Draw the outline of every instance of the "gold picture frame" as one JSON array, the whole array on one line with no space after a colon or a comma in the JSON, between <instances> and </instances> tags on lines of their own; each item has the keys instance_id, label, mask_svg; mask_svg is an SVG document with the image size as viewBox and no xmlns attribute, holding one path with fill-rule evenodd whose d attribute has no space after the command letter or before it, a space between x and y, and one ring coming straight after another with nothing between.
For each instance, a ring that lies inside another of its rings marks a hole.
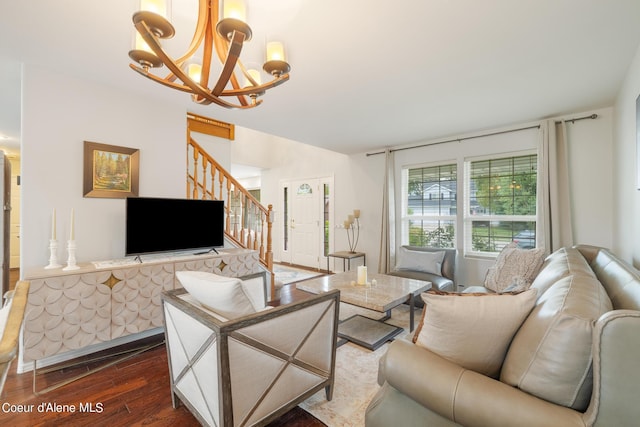
<instances>
[{"instance_id":1,"label":"gold picture frame","mask_svg":"<svg viewBox=\"0 0 640 427\"><path fill-rule=\"evenodd\" d=\"M84 141L84 172L83 193L84 197L101 198L122 198L138 196L139 176L139 149L135 149L86 141Z\"/></svg>"}]
</instances>

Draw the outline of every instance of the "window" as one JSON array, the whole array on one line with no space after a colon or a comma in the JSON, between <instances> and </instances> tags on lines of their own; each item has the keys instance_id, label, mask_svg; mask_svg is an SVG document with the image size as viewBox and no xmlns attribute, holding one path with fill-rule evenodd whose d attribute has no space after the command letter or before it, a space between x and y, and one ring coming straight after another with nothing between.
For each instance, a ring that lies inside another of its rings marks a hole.
<instances>
[{"instance_id":1,"label":"window","mask_svg":"<svg viewBox=\"0 0 640 427\"><path fill-rule=\"evenodd\" d=\"M467 253L496 253L513 240L522 248L533 248L536 244L537 169L537 154L528 154L512 157L496 158L485 160L469 161L465 163L465 181L466 185L465 198L465 248Z\"/></svg>"},{"instance_id":2,"label":"window","mask_svg":"<svg viewBox=\"0 0 640 427\"><path fill-rule=\"evenodd\" d=\"M457 166L455 163L442 165L403 169L403 190L404 199L402 217L402 243L416 246L450 248L455 247L455 228L457 209Z\"/></svg>"}]
</instances>

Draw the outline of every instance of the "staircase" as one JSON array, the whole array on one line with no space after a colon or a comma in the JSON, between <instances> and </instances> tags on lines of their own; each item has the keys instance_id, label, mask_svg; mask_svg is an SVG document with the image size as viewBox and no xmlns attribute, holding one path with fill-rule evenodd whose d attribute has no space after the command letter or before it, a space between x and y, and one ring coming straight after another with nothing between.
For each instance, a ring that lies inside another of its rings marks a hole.
<instances>
[{"instance_id":1,"label":"staircase","mask_svg":"<svg viewBox=\"0 0 640 427\"><path fill-rule=\"evenodd\" d=\"M275 294L275 283L273 269L272 234L273 213L271 205L265 208L198 144L193 138L188 138L187 155L187 198L196 199L225 200L225 236L237 246L255 250L259 253L260 262L271 274L271 291L272 299Z\"/></svg>"}]
</instances>

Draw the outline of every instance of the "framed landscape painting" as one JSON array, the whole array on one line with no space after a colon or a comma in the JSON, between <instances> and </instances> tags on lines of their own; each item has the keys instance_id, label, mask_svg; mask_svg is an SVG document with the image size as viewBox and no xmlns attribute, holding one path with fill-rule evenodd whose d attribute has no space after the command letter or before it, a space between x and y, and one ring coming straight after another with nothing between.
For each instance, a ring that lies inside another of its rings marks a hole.
<instances>
[{"instance_id":1,"label":"framed landscape painting","mask_svg":"<svg viewBox=\"0 0 640 427\"><path fill-rule=\"evenodd\" d=\"M104 144L84 141L84 174L83 191L84 197L111 198L122 198L138 196L139 164L139 150L135 149Z\"/></svg>"}]
</instances>

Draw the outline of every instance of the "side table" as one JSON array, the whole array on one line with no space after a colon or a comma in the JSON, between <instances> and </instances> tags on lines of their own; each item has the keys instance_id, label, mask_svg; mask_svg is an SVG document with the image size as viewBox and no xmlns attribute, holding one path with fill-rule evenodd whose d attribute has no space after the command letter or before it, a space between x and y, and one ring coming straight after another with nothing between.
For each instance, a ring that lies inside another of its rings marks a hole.
<instances>
[{"instance_id":1,"label":"side table","mask_svg":"<svg viewBox=\"0 0 640 427\"><path fill-rule=\"evenodd\" d=\"M330 258L341 258L343 261L343 271L347 271L350 270L350 263L352 259L363 258L363 265L367 266L366 265L366 254L362 252L339 251L337 252L331 253L327 255L327 273L330 274L329 262ZM345 265L348 261L347 268L345 270Z\"/></svg>"}]
</instances>

